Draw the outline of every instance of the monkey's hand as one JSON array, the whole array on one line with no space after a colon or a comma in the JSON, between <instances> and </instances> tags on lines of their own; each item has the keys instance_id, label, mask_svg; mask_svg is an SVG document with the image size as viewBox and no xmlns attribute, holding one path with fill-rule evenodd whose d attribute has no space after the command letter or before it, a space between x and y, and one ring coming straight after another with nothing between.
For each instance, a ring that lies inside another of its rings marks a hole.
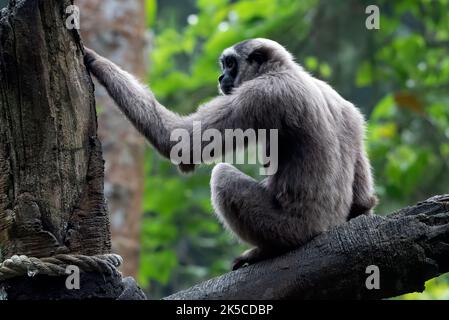
<instances>
[{"instance_id":1,"label":"monkey's hand","mask_svg":"<svg viewBox=\"0 0 449 320\"><path fill-rule=\"evenodd\" d=\"M100 60L102 57L99 55L93 50L86 47L84 47L84 61L85 65L89 68L93 65L94 62Z\"/></svg>"}]
</instances>

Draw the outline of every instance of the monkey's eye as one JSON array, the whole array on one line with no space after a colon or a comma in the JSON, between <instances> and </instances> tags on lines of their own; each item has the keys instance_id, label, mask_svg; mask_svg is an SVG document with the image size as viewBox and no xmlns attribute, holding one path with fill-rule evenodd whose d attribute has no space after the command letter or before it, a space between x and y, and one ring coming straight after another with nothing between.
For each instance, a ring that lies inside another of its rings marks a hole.
<instances>
[{"instance_id":1,"label":"monkey's eye","mask_svg":"<svg viewBox=\"0 0 449 320\"><path fill-rule=\"evenodd\" d=\"M225 67L229 69L232 69L235 65L235 59L233 58L227 58L225 61Z\"/></svg>"}]
</instances>

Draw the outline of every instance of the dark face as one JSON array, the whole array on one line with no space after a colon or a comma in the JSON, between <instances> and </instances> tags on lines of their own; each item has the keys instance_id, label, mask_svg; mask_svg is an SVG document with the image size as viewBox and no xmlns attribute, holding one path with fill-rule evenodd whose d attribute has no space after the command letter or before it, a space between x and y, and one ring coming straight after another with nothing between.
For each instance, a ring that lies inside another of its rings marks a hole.
<instances>
[{"instance_id":1,"label":"dark face","mask_svg":"<svg viewBox=\"0 0 449 320\"><path fill-rule=\"evenodd\" d=\"M220 58L221 67L223 72L219 79L220 88L225 95L229 95L235 87L235 81L238 74L239 66L237 57L233 55L225 55Z\"/></svg>"},{"instance_id":2,"label":"dark face","mask_svg":"<svg viewBox=\"0 0 449 320\"><path fill-rule=\"evenodd\" d=\"M220 65L222 70L222 74L219 78L219 83L222 93L226 95L230 95L234 89L239 87L243 83L251 80L259 76L265 71L261 67L271 58L271 52L270 48L259 41L248 40L237 44L230 48L226 49L220 58Z\"/></svg>"}]
</instances>

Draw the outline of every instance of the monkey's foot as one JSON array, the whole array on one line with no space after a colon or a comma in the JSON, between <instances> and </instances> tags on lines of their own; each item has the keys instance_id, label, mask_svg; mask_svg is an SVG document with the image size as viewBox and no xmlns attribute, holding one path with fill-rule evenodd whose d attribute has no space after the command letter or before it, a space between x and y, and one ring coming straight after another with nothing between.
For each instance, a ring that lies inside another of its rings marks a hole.
<instances>
[{"instance_id":1,"label":"monkey's foot","mask_svg":"<svg viewBox=\"0 0 449 320\"><path fill-rule=\"evenodd\" d=\"M268 258L271 256L268 252L264 251L263 251L259 248L256 247L245 251L239 256L233 260L232 265L232 270L234 271L239 269L245 266L250 265Z\"/></svg>"},{"instance_id":2,"label":"monkey's foot","mask_svg":"<svg viewBox=\"0 0 449 320\"><path fill-rule=\"evenodd\" d=\"M240 257L235 258L232 263L232 270L234 271L239 269L247 265L249 265L249 261L244 257L242 256L238 256Z\"/></svg>"}]
</instances>

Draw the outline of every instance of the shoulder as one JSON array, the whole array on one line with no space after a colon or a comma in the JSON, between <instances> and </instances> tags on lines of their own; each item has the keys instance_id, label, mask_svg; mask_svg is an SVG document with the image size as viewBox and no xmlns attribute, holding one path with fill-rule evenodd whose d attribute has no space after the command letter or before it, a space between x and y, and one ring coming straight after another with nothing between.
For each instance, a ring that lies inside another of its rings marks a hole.
<instances>
[{"instance_id":1,"label":"shoulder","mask_svg":"<svg viewBox=\"0 0 449 320\"><path fill-rule=\"evenodd\" d=\"M242 85L235 90L233 96L240 100L244 99L250 102L262 104L274 104L272 103L280 104L284 96L292 92L292 87L291 89L287 77L289 76L282 73L275 73L273 74L267 74L243 83Z\"/></svg>"}]
</instances>

